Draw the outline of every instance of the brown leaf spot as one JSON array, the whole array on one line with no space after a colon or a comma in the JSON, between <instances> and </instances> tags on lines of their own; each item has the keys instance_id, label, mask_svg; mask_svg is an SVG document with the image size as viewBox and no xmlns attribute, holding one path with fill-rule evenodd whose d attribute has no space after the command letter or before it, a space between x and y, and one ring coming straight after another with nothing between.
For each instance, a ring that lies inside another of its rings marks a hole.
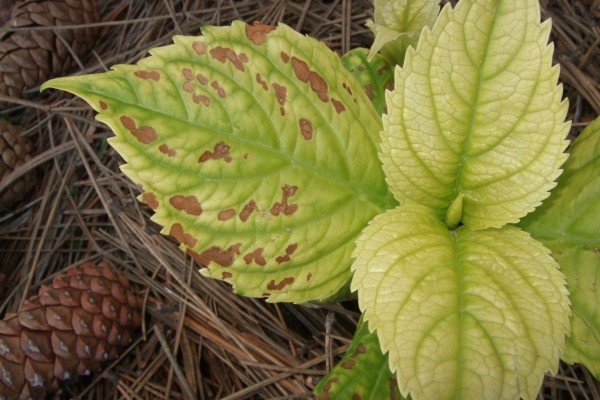
<instances>
[{"instance_id":1,"label":"brown leaf spot","mask_svg":"<svg viewBox=\"0 0 600 400\"><path fill-rule=\"evenodd\" d=\"M323 391L323 393L316 399L319 400L330 400L330 395L329 393L333 384L331 381L327 381L324 386Z\"/></svg>"},{"instance_id":2,"label":"brown leaf spot","mask_svg":"<svg viewBox=\"0 0 600 400\"><path fill-rule=\"evenodd\" d=\"M333 385L334 384L338 382L339 382L339 377L335 376L333 377L327 381L324 387L324 395L325 395L327 400L331 399L330 398L328 393L331 389Z\"/></svg>"},{"instance_id":3,"label":"brown leaf spot","mask_svg":"<svg viewBox=\"0 0 600 400\"><path fill-rule=\"evenodd\" d=\"M126 129L132 131L130 130L136 129L136 125L134 120L132 118L125 116L123 116L120 118L121 122Z\"/></svg>"},{"instance_id":4,"label":"brown leaf spot","mask_svg":"<svg viewBox=\"0 0 600 400\"><path fill-rule=\"evenodd\" d=\"M258 21L257 21L252 25L246 25L245 30L246 35L250 41L257 45L265 44L267 34L275 30L278 27L274 26L268 25Z\"/></svg>"},{"instance_id":5,"label":"brown leaf spot","mask_svg":"<svg viewBox=\"0 0 600 400\"><path fill-rule=\"evenodd\" d=\"M290 55L282 51L280 55L282 60L285 64L289 63L290 59Z\"/></svg>"},{"instance_id":6,"label":"brown leaf spot","mask_svg":"<svg viewBox=\"0 0 600 400\"><path fill-rule=\"evenodd\" d=\"M291 284L295 281L293 277L286 277L280 282L276 284L274 279L272 280L268 283L267 288L269 290L281 290L286 286Z\"/></svg>"},{"instance_id":7,"label":"brown leaf spot","mask_svg":"<svg viewBox=\"0 0 600 400\"><path fill-rule=\"evenodd\" d=\"M141 71L137 71L133 74L139 78L146 80L150 80L159 81L160 79L160 73L157 71L151 71L139 70Z\"/></svg>"},{"instance_id":8,"label":"brown leaf spot","mask_svg":"<svg viewBox=\"0 0 600 400\"><path fill-rule=\"evenodd\" d=\"M211 103L211 99L207 96L198 94L193 94L193 99L194 103L199 104L201 103L208 107Z\"/></svg>"},{"instance_id":9,"label":"brown leaf spot","mask_svg":"<svg viewBox=\"0 0 600 400\"><path fill-rule=\"evenodd\" d=\"M152 209L155 210L159 207L159 203L154 193L148 192L144 192L142 195L142 202L147 205Z\"/></svg>"},{"instance_id":10,"label":"brown leaf spot","mask_svg":"<svg viewBox=\"0 0 600 400\"><path fill-rule=\"evenodd\" d=\"M184 232L182 224L176 223L171 226L169 234L180 242L190 247L194 247L198 241L193 236L189 234Z\"/></svg>"},{"instance_id":11,"label":"brown leaf spot","mask_svg":"<svg viewBox=\"0 0 600 400\"><path fill-rule=\"evenodd\" d=\"M243 63L247 63L249 62L249 58L248 58L247 54L242 52L242 53L239 54L239 58Z\"/></svg>"},{"instance_id":12,"label":"brown leaf spot","mask_svg":"<svg viewBox=\"0 0 600 400\"><path fill-rule=\"evenodd\" d=\"M186 212L188 214L197 216L202 213L202 208L196 197L192 195L188 196L177 195L170 198L170 203L175 209Z\"/></svg>"},{"instance_id":13,"label":"brown leaf spot","mask_svg":"<svg viewBox=\"0 0 600 400\"><path fill-rule=\"evenodd\" d=\"M192 70L188 68L183 68L182 71L182 73L184 77L187 81L192 81L194 78L194 74Z\"/></svg>"},{"instance_id":14,"label":"brown leaf spot","mask_svg":"<svg viewBox=\"0 0 600 400\"><path fill-rule=\"evenodd\" d=\"M280 264L291 261L291 257L287 254L284 255L276 257L276 261L279 265Z\"/></svg>"},{"instance_id":15,"label":"brown leaf spot","mask_svg":"<svg viewBox=\"0 0 600 400\"><path fill-rule=\"evenodd\" d=\"M199 55L204 55L206 52L206 47L204 43L200 42L194 42L192 45L193 50Z\"/></svg>"},{"instance_id":16,"label":"brown leaf spot","mask_svg":"<svg viewBox=\"0 0 600 400\"><path fill-rule=\"evenodd\" d=\"M270 211L273 216L277 216L281 213L287 216L294 214L298 210L298 205L294 204L287 204L290 197L294 196L298 188L297 186L291 186L286 184L282 189L282 198L281 202L276 202L272 207Z\"/></svg>"},{"instance_id":17,"label":"brown leaf spot","mask_svg":"<svg viewBox=\"0 0 600 400\"><path fill-rule=\"evenodd\" d=\"M311 280L313 275L311 272L309 272L306 277L306 280L307 282Z\"/></svg>"},{"instance_id":18,"label":"brown leaf spot","mask_svg":"<svg viewBox=\"0 0 600 400\"><path fill-rule=\"evenodd\" d=\"M357 353L361 354L365 354L367 350L366 349L366 345L365 347L364 343L359 343L357 346Z\"/></svg>"},{"instance_id":19,"label":"brown leaf spot","mask_svg":"<svg viewBox=\"0 0 600 400\"><path fill-rule=\"evenodd\" d=\"M108 104L105 102L100 100L99 105L102 110L106 110L108 108Z\"/></svg>"},{"instance_id":20,"label":"brown leaf spot","mask_svg":"<svg viewBox=\"0 0 600 400\"><path fill-rule=\"evenodd\" d=\"M189 255L197 261L201 263L203 265L202 261L200 258L200 254L188 248L185 253Z\"/></svg>"},{"instance_id":21,"label":"brown leaf spot","mask_svg":"<svg viewBox=\"0 0 600 400\"><path fill-rule=\"evenodd\" d=\"M275 83L272 84L277 100L280 105L280 112L281 116L285 116L285 110L284 106L287 99L287 87Z\"/></svg>"},{"instance_id":22,"label":"brown leaf spot","mask_svg":"<svg viewBox=\"0 0 600 400\"><path fill-rule=\"evenodd\" d=\"M351 96L353 95L352 91L349 85L344 82L342 86L343 86L343 87L350 95Z\"/></svg>"},{"instance_id":23,"label":"brown leaf spot","mask_svg":"<svg viewBox=\"0 0 600 400\"><path fill-rule=\"evenodd\" d=\"M340 101L334 98L331 98L331 103L333 104L336 111L339 114L345 111L345 107L343 103Z\"/></svg>"},{"instance_id":24,"label":"brown leaf spot","mask_svg":"<svg viewBox=\"0 0 600 400\"><path fill-rule=\"evenodd\" d=\"M272 84L275 94L275 95L279 104L283 106L283 104L284 106L287 99L287 87L275 83Z\"/></svg>"},{"instance_id":25,"label":"brown leaf spot","mask_svg":"<svg viewBox=\"0 0 600 400\"><path fill-rule=\"evenodd\" d=\"M141 126L140 128L132 130L131 133L141 142L145 144L148 144L153 142L157 137L157 135L155 131L152 127L148 126Z\"/></svg>"},{"instance_id":26,"label":"brown leaf spot","mask_svg":"<svg viewBox=\"0 0 600 400\"><path fill-rule=\"evenodd\" d=\"M120 119L124 127L134 136L142 143L147 144L151 143L157 139L157 135L155 131L152 127L146 126L142 126L137 129L135 121L131 118L123 115Z\"/></svg>"},{"instance_id":27,"label":"brown leaf spot","mask_svg":"<svg viewBox=\"0 0 600 400\"><path fill-rule=\"evenodd\" d=\"M262 79L262 78L260 74L261 73L257 73L256 75L256 79L257 83L258 83L262 86L263 90L267 91L268 90L268 86L266 81Z\"/></svg>"},{"instance_id":28,"label":"brown leaf spot","mask_svg":"<svg viewBox=\"0 0 600 400\"><path fill-rule=\"evenodd\" d=\"M240 219L242 222L246 222L250 216L252 212L258 210L258 206L254 200L252 200L247 204L246 204L240 213Z\"/></svg>"},{"instance_id":29,"label":"brown leaf spot","mask_svg":"<svg viewBox=\"0 0 600 400\"><path fill-rule=\"evenodd\" d=\"M300 118L299 121L300 131L305 140L309 140L312 139L313 135L313 128L312 123L308 120L304 118Z\"/></svg>"},{"instance_id":30,"label":"brown leaf spot","mask_svg":"<svg viewBox=\"0 0 600 400\"><path fill-rule=\"evenodd\" d=\"M356 362L357 363L355 359L351 359L347 361L346 361L341 364L341 367L345 369L351 369L356 366Z\"/></svg>"},{"instance_id":31,"label":"brown leaf spot","mask_svg":"<svg viewBox=\"0 0 600 400\"><path fill-rule=\"evenodd\" d=\"M352 400L362 400L361 396L357 394L355 394L352 396Z\"/></svg>"},{"instance_id":32,"label":"brown leaf spot","mask_svg":"<svg viewBox=\"0 0 600 400\"><path fill-rule=\"evenodd\" d=\"M222 221L226 221L230 219L235 217L236 213L235 209L231 208L229 209L223 210L219 212L218 216L218 220Z\"/></svg>"},{"instance_id":33,"label":"brown leaf spot","mask_svg":"<svg viewBox=\"0 0 600 400\"><path fill-rule=\"evenodd\" d=\"M222 272L222 280L224 280L232 277L234 275L230 272L226 271L224 272Z\"/></svg>"},{"instance_id":34,"label":"brown leaf spot","mask_svg":"<svg viewBox=\"0 0 600 400\"><path fill-rule=\"evenodd\" d=\"M239 252L241 246L241 242L231 246L225 250L218 246L213 246L201 253L197 255L196 259L200 261L203 265L208 266L210 262L214 262L219 265L224 267L232 265L235 260L235 256L240 253Z\"/></svg>"},{"instance_id":35,"label":"brown leaf spot","mask_svg":"<svg viewBox=\"0 0 600 400\"><path fill-rule=\"evenodd\" d=\"M286 254L291 255L297 250L298 246L298 244L296 243L291 243L286 249Z\"/></svg>"},{"instance_id":36,"label":"brown leaf spot","mask_svg":"<svg viewBox=\"0 0 600 400\"><path fill-rule=\"evenodd\" d=\"M183 90L190 93L194 91L193 83L189 81L187 81L183 83Z\"/></svg>"},{"instance_id":37,"label":"brown leaf spot","mask_svg":"<svg viewBox=\"0 0 600 400\"><path fill-rule=\"evenodd\" d=\"M329 393L332 387L335 383L339 382L339 377L335 376L328 380L324 386L324 392L319 399L320 400L330 400L330 398Z\"/></svg>"},{"instance_id":38,"label":"brown leaf spot","mask_svg":"<svg viewBox=\"0 0 600 400\"><path fill-rule=\"evenodd\" d=\"M266 265L266 261L264 257L263 258L263 253L264 249L262 248L258 248L253 251L249 253L244 256L244 260L248 265L254 262L260 266L264 266Z\"/></svg>"},{"instance_id":39,"label":"brown leaf spot","mask_svg":"<svg viewBox=\"0 0 600 400\"><path fill-rule=\"evenodd\" d=\"M328 87L327 83L319 74L315 72L310 70L307 63L295 57L292 57L291 60L292 67L298 79L306 83L310 84L311 88L318 96L323 102L327 102L329 100L328 93Z\"/></svg>"},{"instance_id":40,"label":"brown leaf spot","mask_svg":"<svg viewBox=\"0 0 600 400\"><path fill-rule=\"evenodd\" d=\"M230 146L222 141L215 144L212 152L206 151L200 156L198 162L205 162L212 159L213 160L223 159L228 163L232 161L232 159L229 153L230 151Z\"/></svg>"},{"instance_id":41,"label":"brown leaf spot","mask_svg":"<svg viewBox=\"0 0 600 400\"><path fill-rule=\"evenodd\" d=\"M211 56L222 63L224 63L228 60L233 64L235 68L241 72L245 72L245 68L242 61L238 56L233 50L229 48L225 48L221 46L211 49L210 52Z\"/></svg>"},{"instance_id":42,"label":"brown leaf spot","mask_svg":"<svg viewBox=\"0 0 600 400\"><path fill-rule=\"evenodd\" d=\"M196 75L196 77L197 81L202 85L207 85L208 81L208 78L204 75L200 73Z\"/></svg>"},{"instance_id":43,"label":"brown leaf spot","mask_svg":"<svg viewBox=\"0 0 600 400\"><path fill-rule=\"evenodd\" d=\"M311 72L309 68L307 63L295 57L292 57L291 61L292 63L292 67L297 77L297 78L306 83L309 81L310 73Z\"/></svg>"},{"instance_id":44,"label":"brown leaf spot","mask_svg":"<svg viewBox=\"0 0 600 400\"><path fill-rule=\"evenodd\" d=\"M369 99L372 101L375 97L373 86L371 83L370 83L365 86L365 91Z\"/></svg>"},{"instance_id":45,"label":"brown leaf spot","mask_svg":"<svg viewBox=\"0 0 600 400\"><path fill-rule=\"evenodd\" d=\"M177 155L176 150L172 149L169 148L167 144L161 144L159 147L159 151L164 154L168 156L169 157L173 157Z\"/></svg>"},{"instance_id":46,"label":"brown leaf spot","mask_svg":"<svg viewBox=\"0 0 600 400\"><path fill-rule=\"evenodd\" d=\"M384 85L384 89L387 90L392 91L394 89L394 85L393 80L389 79Z\"/></svg>"},{"instance_id":47,"label":"brown leaf spot","mask_svg":"<svg viewBox=\"0 0 600 400\"><path fill-rule=\"evenodd\" d=\"M226 95L225 91L216 80L211 83L211 86L217 93L220 98L224 98Z\"/></svg>"}]
</instances>

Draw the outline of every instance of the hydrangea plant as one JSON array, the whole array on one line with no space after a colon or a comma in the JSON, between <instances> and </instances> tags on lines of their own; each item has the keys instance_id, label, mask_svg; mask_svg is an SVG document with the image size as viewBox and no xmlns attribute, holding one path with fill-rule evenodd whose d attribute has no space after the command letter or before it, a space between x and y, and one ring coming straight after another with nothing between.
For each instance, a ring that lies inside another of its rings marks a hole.
<instances>
[{"instance_id":1,"label":"hydrangea plant","mask_svg":"<svg viewBox=\"0 0 600 400\"><path fill-rule=\"evenodd\" d=\"M236 22L226 27L203 27L201 37L176 36L173 45L157 48L135 65L117 65L108 73L54 79L43 85L72 92L86 100L116 135L109 142L124 159L123 172L142 187L141 201L154 210L153 220L202 266L201 274L231 283L236 293L277 302L319 302L345 298L356 291L363 316L347 355L314 391L321 399L396 398L409 395L414 399L487 398L534 399L546 371L556 372L560 356L568 362L583 362L600 377L600 319L597 314L600 229L594 222L600 211L600 121L593 122L573 145L567 162L567 102L558 83L559 67L552 65L553 45L548 44L551 22L541 22L538 0L461 0L454 9L431 0L375 1L375 19L370 25L376 36L373 49L356 49L341 58L319 42L282 25ZM541 205L558 182L560 187Z\"/></svg>"}]
</instances>

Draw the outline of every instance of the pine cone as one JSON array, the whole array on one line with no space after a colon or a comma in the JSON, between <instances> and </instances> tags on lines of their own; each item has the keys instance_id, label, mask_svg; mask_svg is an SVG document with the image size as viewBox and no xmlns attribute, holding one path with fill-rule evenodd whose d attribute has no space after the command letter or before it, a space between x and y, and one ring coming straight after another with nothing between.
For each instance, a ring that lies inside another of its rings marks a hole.
<instances>
[{"instance_id":1,"label":"pine cone","mask_svg":"<svg viewBox=\"0 0 600 400\"><path fill-rule=\"evenodd\" d=\"M129 288L129 284L125 276L116 271L105 262L101 262L98 267L90 262L70 269L54 278L50 286L41 286L38 295L29 299L18 314L13 314L0 321L0 399L44 399L47 392L52 392L59 388L59 381L73 378L76 374L87 375L100 369L101 363L117 358L121 349L131 343L134 332L141 325L140 301Z\"/></svg>"},{"instance_id":2,"label":"pine cone","mask_svg":"<svg viewBox=\"0 0 600 400\"><path fill-rule=\"evenodd\" d=\"M20 130L5 120L0 119L0 182L17 168L31 158L32 147L30 142L25 138L20 135ZM0 195L0 207L9 208L24 198L34 186L36 182L35 171L30 171L15 181L5 190Z\"/></svg>"},{"instance_id":3,"label":"pine cone","mask_svg":"<svg viewBox=\"0 0 600 400\"><path fill-rule=\"evenodd\" d=\"M20 97L25 90L36 87L54 75L63 73L76 64L66 42L74 54L80 57L88 53L95 45L99 32L98 28L64 29L57 30L57 35L50 28L56 26L89 24L100 21L97 0L21 0L14 3L9 21L4 22L5 27L50 27L46 30L22 30L5 33L0 42L0 94L9 96Z\"/></svg>"}]
</instances>

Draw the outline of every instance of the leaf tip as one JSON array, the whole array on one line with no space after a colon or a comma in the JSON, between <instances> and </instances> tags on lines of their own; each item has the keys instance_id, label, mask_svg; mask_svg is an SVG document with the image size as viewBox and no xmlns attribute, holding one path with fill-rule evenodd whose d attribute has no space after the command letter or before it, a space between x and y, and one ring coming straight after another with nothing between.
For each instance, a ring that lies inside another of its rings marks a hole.
<instances>
[{"instance_id":1,"label":"leaf tip","mask_svg":"<svg viewBox=\"0 0 600 400\"><path fill-rule=\"evenodd\" d=\"M55 78L48 80L41 85L40 88L40 92L43 92L49 89L67 90L66 88L70 86L71 85L69 85L64 84L69 82L72 78L73 77L58 77L60 78Z\"/></svg>"}]
</instances>

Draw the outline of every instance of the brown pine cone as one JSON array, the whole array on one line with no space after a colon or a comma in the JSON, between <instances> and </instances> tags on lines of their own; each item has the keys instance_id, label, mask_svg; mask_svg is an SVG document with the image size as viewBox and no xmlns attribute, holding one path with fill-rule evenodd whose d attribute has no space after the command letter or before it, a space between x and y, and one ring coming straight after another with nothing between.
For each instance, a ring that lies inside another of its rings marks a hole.
<instances>
[{"instance_id":1,"label":"brown pine cone","mask_svg":"<svg viewBox=\"0 0 600 400\"><path fill-rule=\"evenodd\" d=\"M42 285L37 296L28 299L19 313L10 315L0 322L0 400L23 399L45 399L46 393L58 390L59 381L73 378L77 375L87 375L100 369L102 363L117 358L123 347L132 343L134 332L141 326L140 299L134 295L125 276L115 270L104 261L97 265L90 263L68 269L65 273L55 277L50 286Z\"/></svg>"},{"instance_id":2,"label":"brown pine cone","mask_svg":"<svg viewBox=\"0 0 600 400\"><path fill-rule=\"evenodd\" d=\"M0 118L0 182L17 168L31 158L32 146L28 140L20 135L20 130L11 124L6 120ZM8 187L0 193L0 207L9 208L24 198L34 186L36 182L36 178L35 171L32 170L19 178Z\"/></svg>"},{"instance_id":3,"label":"brown pine cone","mask_svg":"<svg viewBox=\"0 0 600 400\"><path fill-rule=\"evenodd\" d=\"M52 27L68 25L80 25L98 22L100 18L97 0L20 0L13 3L9 20L4 23L5 27L31 28L36 27L49 27L43 30L27 29L5 33L0 40L0 94L20 98L25 90L36 87L52 76L65 72L76 64L70 50L78 57L86 55L95 45L99 32L98 28L60 29L53 32Z\"/></svg>"}]
</instances>

